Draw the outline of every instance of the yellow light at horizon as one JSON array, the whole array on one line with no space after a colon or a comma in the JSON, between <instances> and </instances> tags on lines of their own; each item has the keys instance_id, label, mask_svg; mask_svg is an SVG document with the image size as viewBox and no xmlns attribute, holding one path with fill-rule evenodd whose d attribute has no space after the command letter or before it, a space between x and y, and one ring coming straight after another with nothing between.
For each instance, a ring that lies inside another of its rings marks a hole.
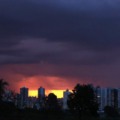
<instances>
[{"instance_id":1,"label":"yellow light at horizon","mask_svg":"<svg viewBox=\"0 0 120 120\"><path fill-rule=\"evenodd\" d=\"M48 95L50 93L54 93L57 97L58 98L63 98L63 92L66 90L46 90L46 95ZM36 90L29 90L29 96L38 97L38 91Z\"/></svg>"},{"instance_id":2,"label":"yellow light at horizon","mask_svg":"<svg viewBox=\"0 0 120 120\"><path fill-rule=\"evenodd\" d=\"M54 93L57 97L58 98L63 98L63 93L67 90L49 90L49 93ZM70 90L68 91L72 93L72 90Z\"/></svg>"},{"instance_id":3,"label":"yellow light at horizon","mask_svg":"<svg viewBox=\"0 0 120 120\"><path fill-rule=\"evenodd\" d=\"M63 92L66 90L49 90L49 93L54 93L57 97L58 98L63 98Z\"/></svg>"},{"instance_id":4,"label":"yellow light at horizon","mask_svg":"<svg viewBox=\"0 0 120 120\"><path fill-rule=\"evenodd\" d=\"M36 90L29 90L28 96L37 97L38 97L38 91Z\"/></svg>"}]
</instances>

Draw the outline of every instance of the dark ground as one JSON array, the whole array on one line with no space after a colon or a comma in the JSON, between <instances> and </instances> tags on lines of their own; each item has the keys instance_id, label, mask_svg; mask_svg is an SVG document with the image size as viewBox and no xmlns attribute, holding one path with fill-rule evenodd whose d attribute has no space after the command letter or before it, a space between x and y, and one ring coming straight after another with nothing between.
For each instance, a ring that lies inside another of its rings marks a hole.
<instances>
[{"instance_id":1,"label":"dark ground","mask_svg":"<svg viewBox=\"0 0 120 120\"><path fill-rule=\"evenodd\" d=\"M1 104L0 105L0 120L79 120L81 119L78 116L78 115L68 112L64 112L59 110L58 112L58 110L52 111L40 111L32 109L28 109L22 110L18 109L11 103L3 103ZM109 117L105 118L106 117L102 118L98 117L98 118L89 117L85 116L85 117L80 120L84 120L120 120L120 118L107 118Z\"/></svg>"}]
</instances>

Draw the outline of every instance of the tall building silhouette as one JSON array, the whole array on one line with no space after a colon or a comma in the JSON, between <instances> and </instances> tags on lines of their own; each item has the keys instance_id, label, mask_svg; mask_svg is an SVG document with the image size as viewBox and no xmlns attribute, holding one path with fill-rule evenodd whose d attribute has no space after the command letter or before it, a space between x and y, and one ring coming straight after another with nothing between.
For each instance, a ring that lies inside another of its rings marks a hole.
<instances>
[{"instance_id":1,"label":"tall building silhouette","mask_svg":"<svg viewBox=\"0 0 120 120\"><path fill-rule=\"evenodd\" d=\"M115 108L116 109L120 108L120 89L110 88L103 88L97 87L96 89L97 97L99 105L99 111L103 111L104 113L104 107L106 106L110 106Z\"/></svg>"},{"instance_id":2,"label":"tall building silhouette","mask_svg":"<svg viewBox=\"0 0 120 120\"><path fill-rule=\"evenodd\" d=\"M68 109L67 100L68 100L68 96L69 96L71 92L69 92L68 88L67 90L63 92L63 109Z\"/></svg>"},{"instance_id":3,"label":"tall building silhouette","mask_svg":"<svg viewBox=\"0 0 120 120\"><path fill-rule=\"evenodd\" d=\"M44 108L45 104L45 88L41 87L38 89L38 97L40 108L40 109Z\"/></svg>"},{"instance_id":4,"label":"tall building silhouette","mask_svg":"<svg viewBox=\"0 0 120 120\"><path fill-rule=\"evenodd\" d=\"M112 97L111 95L112 99L112 106L116 109L118 109L118 89L114 89L116 88L112 89Z\"/></svg>"},{"instance_id":5,"label":"tall building silhouette","mask_svg":"<svg viewBox=\"0 0 120 120\"><path fill-rule=\"evenodd\" d=\"M120 88L116 89L118 90L118 108L120 111Z\"/></svg>"},{"instance_id":6,"label":"tall building silhouette","mask_svg":"<svg viewBox=\"0 0 120 120\"><path fill-rule=\"evenodd\" d=\"M96 94L97 92L97 97L99 105L99 111L104 111L104 107L108 105L111 106L111 101L112 103L111 98L111 90L109 90L106 88L97 87L96 90L97 88Z\"/></svg>"},{"instance_id":7,"label":"tall building silhouette","mask_svg":"<svg viewBox=\"0 0 120 120\"><path fill-rule=\"evenodd\" d=\"M45 97L45 88L41 87L38 89L38 98L40 99Z\"/></svg>"},{"instance_id":8,"label":"tall building silhouette","mask_svg":"<svg viewBox=\"0 0 120 120\"><path fill-rule=\"evenodd\" d=\"M20 88L20 93L21 103L21 107L26 107L27 106L28 98L28 91L29 89L25 87L21 87L23 88Z\"/></svg>"}]
</instances>

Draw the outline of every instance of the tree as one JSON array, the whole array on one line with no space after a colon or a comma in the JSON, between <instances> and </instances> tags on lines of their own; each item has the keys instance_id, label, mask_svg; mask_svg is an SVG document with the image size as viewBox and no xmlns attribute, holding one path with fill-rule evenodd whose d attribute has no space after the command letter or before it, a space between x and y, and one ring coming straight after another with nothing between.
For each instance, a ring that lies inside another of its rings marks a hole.
<instances>
[{"instance_id":1,"label":"tree","mask_svg":"<svg viewBox=\"0 0 120 120\"><path fill-rule=\"evenodd\" d=\"M58 103L57 96L55 94L51 93L48 95L47 101L47 105L49 110L54 110L58 109Z\"/></svg>"},{"instance_id":2,"label":"tree","mask_svg":"<svg viewBox=\"0 0 120 120\"><path fill-rule=\"evenodd\" d=\"M77 84L74 89L72 94L69 95L68 103L68 107L71 108L69 109L78 113L79 113L80 118L86 115L89 116L89 115L92 116L97 116L97 112L98 108L97 98L96 96L93 88L92 85L83 85Z\"/></svg>"},{"instance_id":3,"label":"tree","mask_svg":"<svg viewBox=\"0 0 120 120\"><path fill-rule=\"evenodd\" d=\"M2 79L0 79L0 101L2 101L2 98L5 91L5 87L9 84L7 82Z\"/></svg>"}]
</instances>

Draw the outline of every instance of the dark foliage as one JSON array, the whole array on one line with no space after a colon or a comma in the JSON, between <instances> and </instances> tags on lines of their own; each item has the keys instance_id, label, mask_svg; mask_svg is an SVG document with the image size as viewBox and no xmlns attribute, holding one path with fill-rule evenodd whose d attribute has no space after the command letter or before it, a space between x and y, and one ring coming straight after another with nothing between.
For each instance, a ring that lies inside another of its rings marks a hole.
<instances>
[{"instance_id":1,"label":"dark foliage","mask_svg":"<svg viewBox=\"0 0 120 120\"><path fill-rule=\"evenodd\" d=\"M118 117L119 115L119 114L118 110L113 107L109 106L106 106L104 109L105 115L108 117Z\"/></svg>"},{"instance_id":2,"label":"dark foliage","mask_svg":"<svg viewBox=\"0 0 120 120\"><path fill-rule=\"evenodd\" d=\"M54 111L59 110L59 107L57 97L55 94L51 93L50 93L47 98L46 102L46 106L48 110Z\"/></svg>"},{"instance_id":3,"label":"dark foliage","mask_svg":"<svg viewBox=\"0 0 120 120\"><path fill-rule=\"evenodd\" d=\"M9 84L7 82L2 79L0 79L0 101L1 101L4 93L5 91L5 87Z\"/></svg>"},{"instance_id":4,"label":"dark foliage","mask_svg":"<svg viewBox=\"0 0 120 120\"><path fill-rule=\"evenodd\" d=\"M81 116L87 116L85 115L90 116L97 116L98 114L97 115L98 106L97 99L95 95L93 87L90 85L83 85L77 84L73 91L73 93L69 95L68 104L69 107L72 112L77 112L81 118Z\"/></svg>"},{"instance_id":5,"label":"dark foliage","mask_svg":"<svg viewBox=\"0 0 120 120\"><path fill-rule=\"evenodd\" d=\"M17 109L13 103L9 102L2 102L0 105L0 120L41 120L39 119L44 120L63 120L63 118L64 116L62 111L57 111L45 110L43 111L37 110L30 108L21 109Z\"/></svg>"}]
</instances>

